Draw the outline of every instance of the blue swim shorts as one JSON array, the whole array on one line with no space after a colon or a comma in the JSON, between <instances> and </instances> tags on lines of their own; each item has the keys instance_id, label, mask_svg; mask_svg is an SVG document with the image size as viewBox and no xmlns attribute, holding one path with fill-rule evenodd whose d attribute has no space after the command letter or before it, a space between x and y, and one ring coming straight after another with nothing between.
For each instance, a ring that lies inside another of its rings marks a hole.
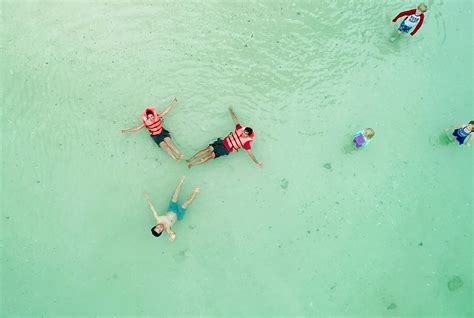
<instances>
[{"instance_id":1,"label":"blue swim shorts","mask_svg":"<svg viewBox=\"0 0 474 318\"><path fill-rule=\"evenodd\" d=\"M407 33L411 30L411 27L407 26L403 21L400 25L399 29L398 30L402 32Z\"/></svg>"},{"instance_id":2,"label":"blue swim shorts","mask_svg":"<svg viewBox=\"0 0 474 318\"><path fill-rule=\"evenodd\" d=\"M176 202L172 201L171 200L168 207L168 211L173 212L177 215L177 219L181 221L184 217L186 212L186 208L184 208Z\"/></svg>"}]
</instances>

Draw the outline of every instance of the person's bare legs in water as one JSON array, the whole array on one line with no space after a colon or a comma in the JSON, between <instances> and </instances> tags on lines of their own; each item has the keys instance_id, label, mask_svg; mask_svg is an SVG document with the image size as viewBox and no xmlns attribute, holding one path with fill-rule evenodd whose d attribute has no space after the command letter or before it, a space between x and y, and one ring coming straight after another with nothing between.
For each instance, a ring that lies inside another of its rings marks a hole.
<instances>
[{"instance_id":1,"label":"person's bare legs in water","mask_svg":"<svg viewBox=\"0 0 474 318\"><path fill-rule=\"evenodd\" d=\"M191 168L196 165L199 165L208 161L211 159L215 158L214 149L212 146L208 146L208 147L202 150L197 153L192 157L190 159L186 160L188 168Z\"/></svg>"}]
</instances>

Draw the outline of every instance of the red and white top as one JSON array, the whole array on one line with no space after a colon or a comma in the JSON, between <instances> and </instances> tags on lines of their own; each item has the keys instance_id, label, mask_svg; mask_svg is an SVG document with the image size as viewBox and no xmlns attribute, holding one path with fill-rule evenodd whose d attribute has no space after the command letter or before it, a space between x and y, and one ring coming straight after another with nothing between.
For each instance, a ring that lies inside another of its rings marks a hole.
<instances>
[{"instance_id":1,"label":"red and white top","mask_svg":"<svg viewBox=\"0 0 474 318\"><path fill-rule=\"evenodd\" d=\"M246 135L241 136L244 131L246 127L242 127L239 123L238 125L237 123L235 131L231 133L226 137L225 137L223 141L224 145L229 152L232 152L237 151L242 148L248 150L252 149L250 145L254 140L255 135L253 131L251 135L245 136Z\"/></svg>"},{"instance_id":2,"label":"red and white top","mask_svg":"<svg viewBox=\"0 0 474 318\"><path fill-rule=\"evenodd\" d=\"M414 13L416 13L416 9L411 9L413 10L409 10L401 12L391 21L395 22L401 17L405 16L409 16L402 22L409 27L415 27L413 31L410 34L413 36L421 27L423 23L424 19L424 15L422 12L419 16Z\"/></svg>"}]
</instances>

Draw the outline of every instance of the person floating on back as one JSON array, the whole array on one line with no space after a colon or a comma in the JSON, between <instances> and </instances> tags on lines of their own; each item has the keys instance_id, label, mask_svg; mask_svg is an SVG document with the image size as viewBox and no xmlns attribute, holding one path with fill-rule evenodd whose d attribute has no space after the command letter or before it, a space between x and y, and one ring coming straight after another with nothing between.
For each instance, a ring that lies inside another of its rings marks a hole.
<instances>
[{"instance_id":1,"label":"person floating on back","mask_svg":"<svg viewBox=\"0 0 474 318\"><path fill-rule=\"evenodd\" d=\"M151 228L151 233L156 237L161 236L162 232L166 231L170 236L169 240L173 242L176 237L176 233L171 230L171 228L177 220L181 220L184 218L186 211L188 207L193 201L200 190L199 187L196 187L192 194L184 204L180 206L178 202L178 198L181 191L182 185L184 183L185 177L183 176L175 190L171 200L168 207L168 212L162 216L159 216L152 204L147 193L145 191L144 195L149 207L153 213L155 219L157 224Z\"/></svg>"},{"instance_id":2,"label":"person floating on back","mask_svg":"<svg viewBox=\"0 0 474 318\"><path fill-rule=\"evenodd\" d=\"M470 146L470 144L473 138L474 132L474 120L470 122L466 125L458 125L452 126L444 130L448 133L452 131L452 134L453 135L449 136L452 142L456 139L456 141L460 144L458 145L463 145Z\"/></svg>"},{"instance_id":3,"label":"person floating on back","mask_svg":"<svg viewBox=\"0 0 474 318\"><path fill-rule=\"evenodd\" d=\"M141 115L143 122L143 124L137 127L122 130L122 133L131 132L135 132L145 127L150 131L152 139L163 149L167 152L170 157L177 161L183 158L184 155L179 151L172 141L169 131L163 128L162 122L162 118L176 105L177 99L175 98L170 105L167 106L164 111L158 114L154 107L149 107L144 110Z\"/></svg>"},{"instance_id":4,"label":"person floating on back","mask_svg":"<svg viewBox=\"0 0 474 318\"><path fill-rule=\"evenodd\" d=\"M401 12L391 21L395 23L399 18L406 16L406 17L402 22L399 27L398 32L400 34L405 33L409 33L413 28L413 30L409 35L414 36L421 27L423 23L424 19L424 14L427 10L427 6L425 3L421 3L417 8L418 9L413 9Z\"/></svg>"},{"instance_id":5,"label":"person floating on back","mask_svg":"<svg viewBox=\"0 0 474 318\"><path fill-rule=\"evenodd\" d=\"M371 128L367 128L363 130L356 132L353 136L353 142L356 149L360 149L364 148L368 145L375 134L374 130Z\"/></svg>"},{"instance_id":6,"label":"person floating on back","mask_svg":"<svg viewBox=\"0 0 474 318\"><path fill-rule=\"evenodd\" d=\"M263 163L258 161L252 153L250 144L254 141L254 133L251 127L242 127L232 109L233 108L229 108L230 114L236 126L235 130L222 140L219 138L213 143L206 148L200 151L186 161L189 168L206 162L212 159L237 151L242 148L246 150L251 159L256 163L258 167L262 167Z\"/></svg>"}]
</instances>

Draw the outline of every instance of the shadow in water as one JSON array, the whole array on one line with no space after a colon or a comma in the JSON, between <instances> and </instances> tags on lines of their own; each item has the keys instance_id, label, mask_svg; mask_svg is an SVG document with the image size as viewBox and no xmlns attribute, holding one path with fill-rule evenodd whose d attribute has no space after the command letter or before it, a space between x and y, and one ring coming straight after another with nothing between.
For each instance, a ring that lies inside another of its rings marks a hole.
<instances>
[{"instance_id":1,"label":"shadow in water","mask_svg":"<svg viewBox=\"0 0 474 318\"><path fill-rule=\"evenodd\" d=\"M398 33L398 30L393 30L395 31L391 32L388 39L389 41L390 42L394 44L398 43L400 41L401 37L402 34Z\"/></svg>"},{"instance_id":2,"label":"shadow in water","mask_svg":"<svg viewBox=\"0 0 474 318\"><path fill-rule=\"evenodd\" d=\"M442 133L441 131L437 137L433 136L429 139L431 139L431 144L434 146L440 145L445 146L452 144L455 141L451 140L451 132L445 132L443 131Z\"/></svg>"},{"instance_id":3,"label":"shadow in water","mask_svg":"<svg viewBox=\"0 0 474 318\"><path fill-rule=\"evenodd\" d=\"M439 135L439 144L444 145L448 145L454 142L453 141L452 139L451 139L449 134L445 132L441 132Z\"/></svg>"},{"instance_id":4,"label":"shadow in water","mask_svg":"<svg viewBox=\"0 0 474 318\"><path fill-rule=\"evenodd\" d=\"M354 145L352 139L351 142L347 144L346 143L343 147L343 153L346 154L352 154L356 152L357 150Z\"/></svg>"}]
</instances>

